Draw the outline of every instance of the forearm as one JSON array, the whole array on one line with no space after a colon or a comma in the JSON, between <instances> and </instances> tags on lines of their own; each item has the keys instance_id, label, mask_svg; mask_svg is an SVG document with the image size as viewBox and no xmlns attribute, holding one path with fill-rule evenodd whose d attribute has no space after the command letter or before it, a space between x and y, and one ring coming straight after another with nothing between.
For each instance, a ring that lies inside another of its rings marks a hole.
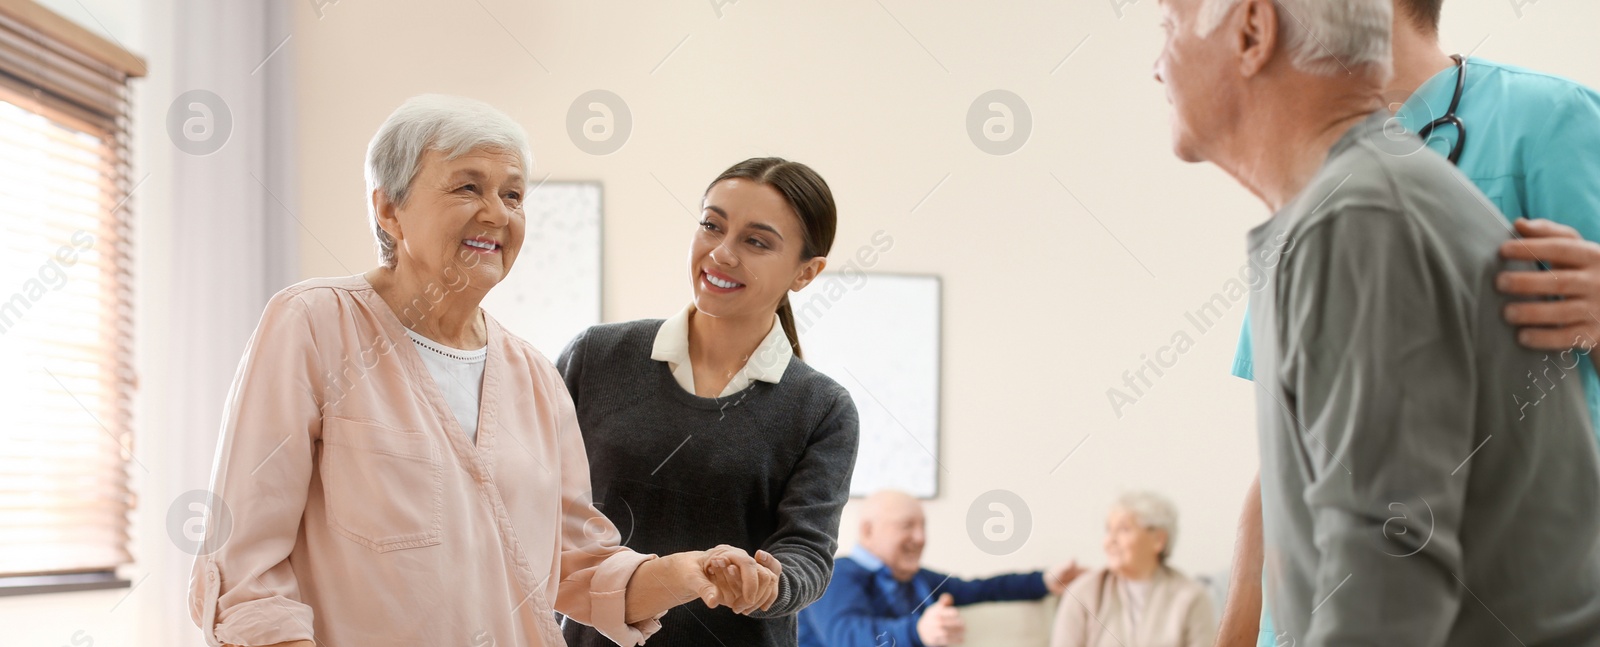
<instances>
[{"instance_id":1,"label":"forearm","mask_svg":"<svg viewBox=\"0 0 1600 647\"><path fill-rule=\"evenodd\" d=\"M1248 647L1257 644L1260 631L1260 621L1262 606L1263 534L1259 475L1249 487L1240 517L1229 590L1216 640L1217 647Z\"/></svg>"},{"instance_id":2,"label":"forearm","mask_svg":"<svg viewBox=\"0 0 1600 647\"><path fill-rule=\"evenodd\" d=\"M625 621L629 624L634 624L659 615L667 610L698 598L700 593L683 577L684 569L694 567L691 562L698 563L697 551L692 553L679 553L648 561L640 565L629 580L625 595L626 605Z\"/></svg>"},{"instance_id":3,"label":"forearm","mask_svg":"<svg viewBox=\"0 0 1600 647\"><path fill-rule=\"evenodd\" d=\"M751 613L753 617L771 618L793 615L817 601L826 590L833 574L833 556L836 550L839 525L844 507L849 498L849 475L854 467L858 441L857 413L849 397L843 391L790 475L785 491L778 503L778 531L764 541L762 548L782 564L779 597L768 610Z\"/></svg>"},{"instance_id":4,"label":"forearm","mask_svg":"<svg viewBox=\"0 0 1600 647\"><path fill-rule=\"evenodd\" d=\"M810 606L822 597L832 576L832 560L808 550L778 553L768 549L782 565L778 596L769 609L750 612L749 616L759 618L775 618L793 615Z\"/></svg>"},{"instance_id":5,"label":"forearm","mask_svg":"<svg viewBox=\"0 0 1600 647\"><path fill-rule=\"evenodd\" d=\"M964 580L952 577L948 578L934 593L945 592L951 593L957 605L963 605L994 602L1038 600L1050 594L1046 579L1046 571L1037 572L1004 574L976 580Z\"/></svg>"}]
</instances>

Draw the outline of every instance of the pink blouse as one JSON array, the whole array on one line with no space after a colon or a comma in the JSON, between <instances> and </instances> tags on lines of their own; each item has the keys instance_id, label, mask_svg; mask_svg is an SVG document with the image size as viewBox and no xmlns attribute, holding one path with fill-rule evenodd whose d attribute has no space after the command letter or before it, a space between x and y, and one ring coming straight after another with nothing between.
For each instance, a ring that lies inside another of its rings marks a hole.
<instances>
[{"instance_id":1,"label":"pink blouse","mask_svg":"<svg viewBox=\"0 0 1600 647\"><path fill-rule=\"evenodd\" d=\"M264 645L298 639L342 647L365 645L563 646L553 611L594 627L621 645L637 645L659 628L658 617L629 626L625 620L625 586L639 564L654 558L621 547L615 526L591 504L589 468L573 405L558 372L539 352L486 315L487 351L476 445L464 434L394 312L362 276L308 280L281 291L269 302L241 362L227 401L211 490L222 503L208 517L207 544L194 566L189 610L211 644ZM426 317L436 305L425 296L404 309L410 318Z\"/></svg>"}]
</instances>

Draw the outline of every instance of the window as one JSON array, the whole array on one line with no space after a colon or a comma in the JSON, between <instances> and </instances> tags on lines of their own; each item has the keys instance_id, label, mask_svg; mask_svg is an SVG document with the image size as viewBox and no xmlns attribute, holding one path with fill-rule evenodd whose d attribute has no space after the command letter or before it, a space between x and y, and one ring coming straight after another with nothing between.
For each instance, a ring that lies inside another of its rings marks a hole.
<instances>
[{"instance_id":1,"label":"window","mask_svg":"<svg viewBox=\"0 0 1600 647\"><path fill-rule=\"evenodd\" d=\"M134 187L127 166L126 84L129 78L143 74L143 63L123 50L27 1L0 1L0 413L0 577L108 574L129 561L130 470L141 470L132 452L132 320L130 215L126 201Z\"/></svg>"}]
</instances>

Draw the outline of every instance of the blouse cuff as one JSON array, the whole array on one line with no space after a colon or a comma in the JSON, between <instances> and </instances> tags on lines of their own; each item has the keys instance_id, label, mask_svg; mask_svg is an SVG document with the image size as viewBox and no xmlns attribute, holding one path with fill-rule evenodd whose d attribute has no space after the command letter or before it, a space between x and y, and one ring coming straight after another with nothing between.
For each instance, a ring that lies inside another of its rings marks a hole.
<instances>
[{"instance_id":1,"label":"blouse cuff","mask_svg":"<svg viewBox=\"0 0 1600 647\"><path fill-rule=\"evenodd\" d=\"M313 614L310 607L302 603L279 596L251 600L233 605L224 610L219 610L221 578L217 565L208 559L201 557L206 560L199 575L205 579L196 586L200 594L195 602L200 606L191 610L208 644L214 647L225 645L268 645L299 640L314 640L312 628Z\"/></svg>"},{"instance_id":2,"label":"blouse cuff","mask_svg":"<svg viewBox=\"0 0 1600 647\"><path fill-rule=\"evenodd\" d=\"M229 609L226 620L216 624L214 638L223 644L240 645L271 645L298 640L315 641L311 628L312 614L310 607L275 596L239 604Z\"/></svg>"},{"instance_id":3,"label":"blouse cuff","mask_svg":"<svg viewBox=\"0 0 1600 647\"><path fill-rule=\"evenodd\" d=\"M620 645L641 645L662 627L660 620L667 612L662 612L653 617L631 624L626 622L626 593L629 581L641 564L658 558L656 554L642 554L629 550L622 550L608 558L597 567L591 585L592 614L590 621L592 627L606 637Z\"/></svg>"}]
</instances>

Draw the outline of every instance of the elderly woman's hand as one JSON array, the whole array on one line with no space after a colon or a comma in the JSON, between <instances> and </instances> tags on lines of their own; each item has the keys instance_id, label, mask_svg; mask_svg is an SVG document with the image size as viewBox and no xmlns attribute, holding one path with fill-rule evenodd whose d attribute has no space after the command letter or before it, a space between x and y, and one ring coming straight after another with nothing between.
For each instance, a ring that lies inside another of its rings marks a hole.
<instances>
[{"instance_id":1,"label":"elderly woman's hand","mask_svg":"<svg viewBox=\"0 0 1600 647\"><path fill-rule=\"evenodd\" d=\"M726 545L721 545L706 552L705 573L718 588L724 604L740 614L748 614L756 610L767 611L776 600L782 567L776 558L764 551L758 550L754 558L741 549Z\"/></svg>"},{"instance_id":2,"label":"elderly woman's hand","mask_svg":"<svg viewBox=\"0 0 1600 647\"><path fill-rule=\"evenodd\" d=\"M778 594L778 573L782 568L773 556L758 551L759 561L738 548L724 545L708 551L690 551L672 554L645 562L638 567L627 586L625 622L632 624L654 617L671 608L698 597L709 608L727 606L740 613L770 608Z\"/></svg>"}]
</instances>

